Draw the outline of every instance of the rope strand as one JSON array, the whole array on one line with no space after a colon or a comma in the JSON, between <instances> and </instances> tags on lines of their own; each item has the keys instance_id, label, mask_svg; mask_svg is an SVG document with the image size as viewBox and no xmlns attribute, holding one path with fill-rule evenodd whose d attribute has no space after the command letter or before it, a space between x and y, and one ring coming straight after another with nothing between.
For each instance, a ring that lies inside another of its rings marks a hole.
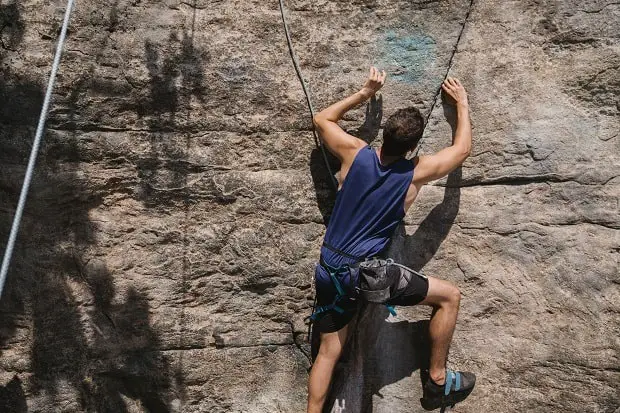
<instances>
[{"instance_id":1,"label":"rope strand","mask_svg":"<svg viewBox=\"0 0 620 413\"><path fill-rule=\"evenodd\" d=\"M285 10L283 0L279 0L280 9L288 46L295 70L301 84L307 103L311 115L311 119L313 127L312 129L317 149L321 150L325 164L331 179L331 185L336 192L338 188L338 184L330 167L325 149L316 132L313 121L315 111L308 91L306 82L302 75L298 60L293 47L288 24L285 15Z\"/></svg>"},{"instance_id":2,"label":"rope strand","mask_svg":"<svg viewBox=\"0 0 620 413\"><path fill-rule=\"evenodd\" d=\"M5 251L0 272L0 297L1 297L8 271L18 231L25 206L27 196L31 181L48 112L56 76L59 67L67 31L74 2L74 0L68 0L63 23L49 80L34 140L18 204L13 221L9 238Z\"/></svg>"}]
</instances>

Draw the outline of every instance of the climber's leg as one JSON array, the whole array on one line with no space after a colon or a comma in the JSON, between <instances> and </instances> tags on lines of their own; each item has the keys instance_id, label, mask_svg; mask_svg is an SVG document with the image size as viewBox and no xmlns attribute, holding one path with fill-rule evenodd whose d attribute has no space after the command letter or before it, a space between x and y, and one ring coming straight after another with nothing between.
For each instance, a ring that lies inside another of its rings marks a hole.
<instances>
[{"instance_id":1,"label":"climber's leg","mask_svg":"<svg viewBox=\"0 0 620 413\"><path fill-rule=\"evenodd\" d=\"M420 304L432 306L433 310L431 317L429 328L429 333L431 346L430 365L429 373L432 380L437 384L445 383L446 365L449 349L456 323L460 301L460 292L456 286L450 282L430 277L428 277L429 286L427 296Z\"/></svg>"},{"instance_id":2,"label":"climber's leg","mask_svg":"<svg viewBox=\"0 0 620 413\"><path fill-rule=\"evenodd\" d=\"M395 294L395 298L389 300L386 304L400 306L410 306L419 304L428 305L433 307L429 328L431 346L430 367L430 376L436 384L443 384L445 379L448 353L456 323L460 301L460 293L457 287L449 282L431 277L427 277L408 268L397 264L400 278Z\"/></svg>"},{"instance_id":3,"label":"climber's leg","mask_svg":"<svg viewBox=\"0 0 620 413\"><path fill-rule=\"evenodd\" d=\"M428 282L429 286L427 296L421 303L433 307L429 329L431 348L429 379L423 384L423 396L421 400L422 407L426 410L431 410L448 407L462 401L469 396L475 385L476 377L473 373L460 371L453 371L446 368L448 353L456 323L460 302L460 292L456 286L449 282L429 277Z\"/></svg>"},{"instance_id":4,"label":"climber's leg","mask_svg":"<svg viewBox=\"0 0 620 413\"><path fill-rule=\"evenodd\" d=\"M335 332L321 334L321 342L318 354L310 372L308 384L308 394L307 413L321 413L331 381L334 368L342 353L342 350L346 342L348 325Z\"/></svg>"}]
</instances>

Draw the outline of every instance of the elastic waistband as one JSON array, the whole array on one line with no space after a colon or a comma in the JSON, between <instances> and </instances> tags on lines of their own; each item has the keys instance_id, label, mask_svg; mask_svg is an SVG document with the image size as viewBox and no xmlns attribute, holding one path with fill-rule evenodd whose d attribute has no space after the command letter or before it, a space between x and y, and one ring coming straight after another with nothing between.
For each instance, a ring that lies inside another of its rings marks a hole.
<instances>
[{"instance_id":1,"label":"elastic waistband","mask_svg":"<svg viewBox=\"0 0 620 413\"><path fill-rule=\"evenodd\" d=\"M355 260L358 262L364 261L366 258L366 256L356 256L345 252L331 245L324 241L323 242L322 246L339 255L343 256L343 257Z\"/></svg>"},{"instance_id":2,"label":"elastic waistband","mask_svg":"<svg viewBox=\"0 0 620 413\"><path fill-rule=\"evenodd\" d=\"M350 263L344 264L338 267L334 267L334 266L328 264L324 259L322 255L319 258L319 264L325 269L329 272L332 272L337 273L346 271L349 269L354 269L359 267L359 262Z\"/></svg>"}]
</instances>

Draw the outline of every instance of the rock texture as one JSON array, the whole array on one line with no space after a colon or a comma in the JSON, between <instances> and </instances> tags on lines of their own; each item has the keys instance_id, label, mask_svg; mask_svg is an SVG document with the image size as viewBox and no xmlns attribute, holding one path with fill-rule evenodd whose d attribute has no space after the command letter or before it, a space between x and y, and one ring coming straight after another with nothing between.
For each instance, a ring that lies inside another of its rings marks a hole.
<instances>
[{"instance_id":1,"label":"rock texture","mask_svg":"<svg viewBox=\"0 0 620 413\"><path fill-rule=\"evenodd\" d=\"M309 114L287 49L277 1L235 0L95 1L77 1L45 138L6 289L0 303L0 411L15 412L295 412L304 411L309 350L304 321L312 303L312 274L333 199L321 155L314 149ZM521 0L517 1L287 0L286 5L294 43L316 107L323 107L361 86L370 63L385 67L390 75L380 100L350 112L342 125L378 145L381 120L403 106L417 105L430 116L421 151L429 153L450 142L450 111L438 100L437 87L447 72L460 77L470 93L475 140L473 155L449 178L425 188L392 243L392 255L415 268L456 283L464 294L450 364L478 372L479 386L458 412L617 412L620 407L620 277L618 273L620 170L620 5L611 1ZM0 239L7 240L62 16L65 1L0 1ZM380 307L368 307L361 314L346 357L339 366L327 412L421 412L419 372L426 361L426 309L401 309L395 319Z\"/></svg>"}]
</instances>

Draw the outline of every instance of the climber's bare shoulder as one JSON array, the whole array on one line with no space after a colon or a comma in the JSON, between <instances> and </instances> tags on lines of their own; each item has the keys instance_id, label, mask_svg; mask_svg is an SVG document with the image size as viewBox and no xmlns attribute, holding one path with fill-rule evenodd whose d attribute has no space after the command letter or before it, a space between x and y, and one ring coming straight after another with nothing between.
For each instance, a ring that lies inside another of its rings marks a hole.
<instances>
[{"instance_id":1,"label":"climber's bare shoulder","mask_svg":"<svg viewBox=\"0 0 620 413\"><path fill-rule=\"evenodd\" d=\"M326 119L319 114L314 117L314 124L326 147L342 164L351 164L356 155L362 147L367 146L364 141L344 131L337 123Z\"/></svg>"},{"instance_id":2,"label":"climber's bare shoulder","mask_svg":"<svg viewBox=\"0 0 620 413\"><path fill-rule=\"evenodd\" d=\"M346 134L353 139L349 139L341 150L339 156L338 156L341 161L341 166L340 170L338 174L338 182L339 190L357 155L361 149L367 146L366 142L356 137Z\"/></svg>"},{"instance_id":3,"label":"climber's bare shoulder","mask_svg":"<svg viewBox=\"0 0 620 413\"><path fill-rule=\"evenodd\" d=\"M405 198L405 211L407 211L413 204L423 186L432 181L440 178L436 163L437 159L432 155L430 156L415 156L412 160L414 164L414 171L413 178Z\"/></svg>"},{"instance_id":4,"label":"climber's bare shoulder","mask_svg":"<svg viewBox=\"0 0 620 413\"><path fill-rule=\"evenodd\" d=\"M367 145L366 142L344 131L336 122L330 121L319 114L314 117L314 124L326 147L341 163L341 168L339 174L339 186L342 184L358 152Z\"/></svg>"}]
</instances>

